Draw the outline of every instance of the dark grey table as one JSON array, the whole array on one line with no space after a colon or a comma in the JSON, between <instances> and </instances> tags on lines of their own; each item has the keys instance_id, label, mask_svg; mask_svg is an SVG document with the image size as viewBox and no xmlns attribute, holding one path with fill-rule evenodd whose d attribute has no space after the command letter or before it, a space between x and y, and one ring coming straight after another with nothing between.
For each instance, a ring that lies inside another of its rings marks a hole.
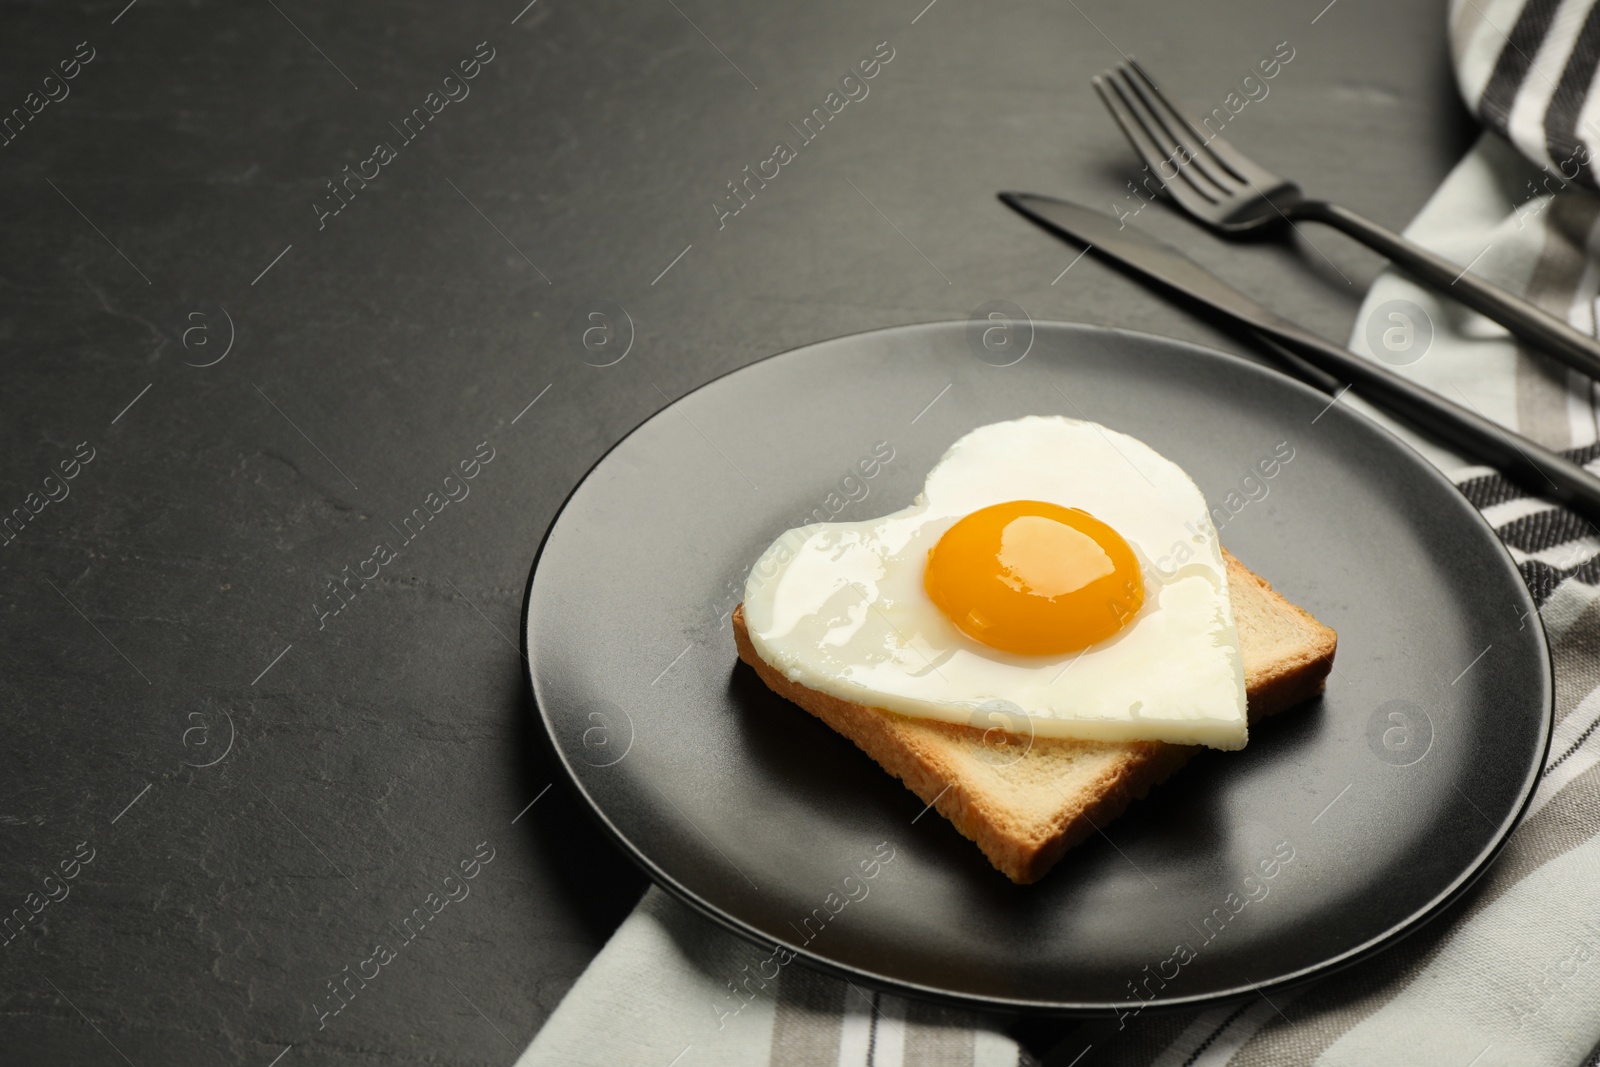
<instances>
[{"instance_id":1,"label":"dark grey table","mask_svg":"<svg viewBox=\"0 0 1600 1067\"><path fill-rule=\"evenodd\" d=\"M1237 344L1089 258L1037 232L994 201L1002 187L1054 192L1131 211L1132 157L1087 85L1090 74L1134 52L1197 112L1216 106L1285 41L1294 57L1225 131L1263 161L1396 228L1408 221L1473 136L1448 74L1441 2L1130 2L739 5L686 0L639 3L188 3L112 0L79 5L7 5L0 49L3 412L0 416L0 698L6 739L0 759L0 1060L7 1064L509 1064L643 891L644 880L595 829L543 749L519 662L518 609L534 548L566 495L604 450L669 399L765 355L844 332L967 315L990 299L1013 300L1033 316L1128 326L1238 349ZM1379 262L1328 230L1252 247L1219 244L1156 204L1137 218L1312 329L1342 340ZM892 57L766 182L743 182L874 51ZM411 918L407 946L335 1016L329 981L372 969L371 948Z\"/></svg>"}]
</instances>

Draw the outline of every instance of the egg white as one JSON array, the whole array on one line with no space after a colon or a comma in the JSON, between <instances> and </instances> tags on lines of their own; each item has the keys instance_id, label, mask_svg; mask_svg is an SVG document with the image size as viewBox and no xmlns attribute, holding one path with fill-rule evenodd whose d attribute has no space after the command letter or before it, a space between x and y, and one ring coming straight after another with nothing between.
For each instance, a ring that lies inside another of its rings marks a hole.
<instances>
[{"instance_id":1,"label":"egg white","mask_svg":"<svg viewBox=\"0 0 1600 1067\"><path fill-rule=\"evenodd\" d=\"M1027 717L1013 732L1104 741L1155 740L1237 750L1247 743L1244 677L1220 545L1200 490L1180 467L1135 438L1092 422L1054 416L1032 416L975 429L953 444L926 478L924 490L910 507L872 521L812 524L781 536L757 560L745 585L744 612L752 643L762 658L796 682L845 700L898 713L990 728L986 706L1014 706ZM1078 652L1055 656L1019 656L986 646L962 633L929 598L922 583L928 552L955 521L982 507L1014 500L1038 500L1083 509L1114 528L1135 550L1144 582L1144 605L1116 635Z\"/></svg>"}]
</instances>

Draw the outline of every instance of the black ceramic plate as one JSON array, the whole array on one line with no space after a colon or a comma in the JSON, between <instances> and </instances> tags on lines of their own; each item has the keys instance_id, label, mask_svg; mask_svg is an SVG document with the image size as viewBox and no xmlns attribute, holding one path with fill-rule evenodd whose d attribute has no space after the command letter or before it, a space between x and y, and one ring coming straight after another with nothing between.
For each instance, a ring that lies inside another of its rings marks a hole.
<instances>
[{"instance_id":1,"label":"black ceramic plate","mask_svg":"<svg viewBox=\"0 0 1600 1067\"><path fill-rule=\"evenodd\" d=\"M828 341L771 358L707 384L651 418L605 456L569 499L543 543L526 595L525 638L536 703L562 761L604 824L660 885L736 932L862 982L981 1006L1076 1011L1201 1001L1301 979L1371 952L1441 909L1489 863L1529 799L1548 744L1553 692L1546 645L1531 600L1502 546L1471 506L1420 456L1343 405L1248 361L1172 340L1087 326L1044 324L987 347L967 323L898 328ZM728 620L751 562L779 534L819 513L859 520L907 505L944 449L975 426L1029 414L1083 416L1139 437L1186 469L1217 509L1223 545L1340 634L1336 668L1324 697L1255 728L1244 752L1205 752L1032 886L1014 886L943 819L822 722L772 695L736 657Z\"/></svg>"}]
</instances>

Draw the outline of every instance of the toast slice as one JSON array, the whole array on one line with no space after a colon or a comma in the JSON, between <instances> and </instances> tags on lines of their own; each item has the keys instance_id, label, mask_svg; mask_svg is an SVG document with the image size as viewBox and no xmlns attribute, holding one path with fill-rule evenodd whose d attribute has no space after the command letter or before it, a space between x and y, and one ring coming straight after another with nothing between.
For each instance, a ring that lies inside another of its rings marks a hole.
<instances>
[{"instance_id":1,"label":"toast slice","mask_svg":"<svg viewBox=\"0 0 1600 1067\"><path fill-rule=\"evenodd\" d=\"M774 692L812 713L849 739L975 842L997 869L1019 884L1035 883L1069 850L1183 765L1199 748L1156 742L1100 742L1035 737L1023 756L997 759L994 746L985 747L984 732L974 727L911 717L838 699L790 680L759 657L751 644L741 604L731 616L738 654ZM1251 725L1320 693L1333 663L1337 634L1283 597L1231 555L1224 552L1247 689L1247 712Z\"/></svg>"}]
</instances>

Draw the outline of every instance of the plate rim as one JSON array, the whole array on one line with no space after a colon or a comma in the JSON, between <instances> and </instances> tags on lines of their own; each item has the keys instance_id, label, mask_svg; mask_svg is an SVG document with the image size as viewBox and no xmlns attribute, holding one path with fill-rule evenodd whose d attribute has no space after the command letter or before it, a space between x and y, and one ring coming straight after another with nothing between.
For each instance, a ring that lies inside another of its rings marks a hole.
<instances>
[{"instance_id":1,"label":"plate rim","mask_svg":"<svg viewBox=\"0 0 1600 1067\"><path fill-rule=\"evenodd\" d=\"M648 413L594 459L566 494L541 535L526 579L519 622L524 679L546 738L569 782L614 843L659 887L718 925L753 945L780 948L826 974L926 1001L994 1014L1031 1014L1064 1017L1108 1017L1131 1008L1139 1012L1215 1005L1262 992L1290 989L1344 970L1395 946L1449 910L1493 864L1526 815L1548 761L1554 729L1555 693L1553 659L1542 617L1506 546L1479 510L1461 496L1461 501L1480 531L1486 534L1509 571L1518 577L1514 586L1539 624L1532 634L1539 647L1543 693L1539 754L1526 773L1517 805L1496 830L1493 839L1450 884L1423 906L1376 936L1319 962L1264 981L1223 990L1131 1002L1070 1002L968 994L887 976L829 959L803 947L774 939L700 897L665 871L617 827L584 785L563 748L540 693L533 667L533 644L528 626L534 585L548 541L573 499L607 458L646 425L684 399L726 378L767 362L841 341L887 333L931 332L966 328L966 321L945 319L898 324L831 336L772 353L719 373ZM1190 349L1194 354L1236 364L1280 385L1320 398L1328 395L1267 363L1185 339L1109 325L1030 317L1030 326L1120 336ZM1414 456L1422 472L1460 497L1458 487L1420 451L1376 420L1346 405L1334 416L1365 427Z\"/></svg>"}]
</instances>

